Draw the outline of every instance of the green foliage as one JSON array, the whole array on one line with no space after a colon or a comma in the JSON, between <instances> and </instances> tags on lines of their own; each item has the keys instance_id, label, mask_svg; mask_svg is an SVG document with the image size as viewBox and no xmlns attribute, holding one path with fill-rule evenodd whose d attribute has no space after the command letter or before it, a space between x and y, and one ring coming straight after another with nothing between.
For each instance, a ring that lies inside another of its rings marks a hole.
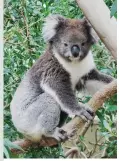
<instances>
[{"instance_id":1,"label":"green foliage","mask_svg":"<svg viewBox=\"0 0 119 161\"><path fill-rule=\"evenodd\" d=\"M37 147L29 147L26 152L27 153L21 154L19 155L19 159L20 157L23 158L59 158L59 156L62 156L62 151L61 146L53 147L43 147L45 148L40 147L40 148L36 146Z\"/></svg>"},{"instance_id":2,"label":"green foliage","mask_svg":"<svg viewBox=\"0 0 119 161\"><path fill-rule=\"evenodd\" d=\"M111 8L111 16L113 16L117 17L117 0L115 0L113 3L112 7Z\"/></svg>"},{"instance_id":3,"label":"green foliage","mask_svg":"<svg viewBox=\"0 0 119 161\"><path fill-rule=\"evenodd\" d=\"M10 158L10 155L12 155L10 150L14 148L15 149L17 149L23 151L23 149L19 146L15 144L14 144L10 141L8 140L10 139L5 138L4 141L4 154L5 158Z\"/></svg>"},{"instance_id":4,"label":"green foliage","mask_svg":"<svg viewBox=\"0 0 119 161\"><path fill-rule=\"evenodd\" d=\"M4 107L5 105L4 113L4 134L5 138L4 149L4 154L7 158L11 157L16 158L14 157L23 158L59 158L59 156L63 156L61 146L55 147L49 148L51 147L45 148L30 148L22 154L16 155L11 154L10 150L14 145L10 142L23 137L22 135L17 132L11 120L10 107L10 103L16 89L24 74L41 55L45 49L45 45L44 41L42 37L42 28L44 19L48 14L53 13L58 13L71 18L80 18L84 16L81 11L76 4L77 3L73 0L66 1L62 0L48 0L50 1L42 0L20 0L22 1L14 0L4 0L4 44L5 42L4 49L4 85L5 83L4 92ZM100 129L103 134L107 133L108 138L105 144L108 146L107 153L108 151L108 157L113 157L116 153L116 130L114 122L114 118L116 118L116 95L114 98L108 101L104 105L106 108L98 111L98 115L101 121L100 125ZM100 42L91 49L94 51L94 58L98 69L105 73L107 73L115 77L117 73L116 66L116 62L112 58L112 57L108 52L103 44ZM112 5L114 1L112 0L105 0L105 1L109 8L113 10L111 14L114 14L115 9ZM86 102L90 99L88 97L82 102ZM106 124L108 128L107 130Z\"/></svg>"},{"instance_id":5,"label":"green foliage","mask_svg":"<svg viewBox=\"0 0 119 161\"><path fill-rule=\"evenodd\" d=\"M106 140L103 146L103 148L106 148L107 153L107 157L109 158L113 157L117 157L117 134L116 127L117 121L116 123L117 119L117 104L116 106L117 100L117 95L114 95L111 99L105 102L104 106L105 108L98 110L97 113L96 113L99 118L101 122L100 126L100 130L102 134L102 135L105 139Z\"/></svg>"},{"instance_id":6,"label":"green foliage","mask_svg":"<svg viewBox=\"0 0 119 161\"><path fill-rule=\"evenodd\" d=\"M116 19L117 17L117 0L105 0L106 5L108 6L111 11L110 17L111 16L112 17L113 15Z\"/></svg>"}]
</instances>

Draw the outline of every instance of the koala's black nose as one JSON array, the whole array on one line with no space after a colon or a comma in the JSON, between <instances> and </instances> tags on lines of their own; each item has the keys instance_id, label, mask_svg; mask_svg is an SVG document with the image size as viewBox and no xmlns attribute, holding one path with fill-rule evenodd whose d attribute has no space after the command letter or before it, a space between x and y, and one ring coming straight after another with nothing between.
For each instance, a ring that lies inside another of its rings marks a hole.
<instances>
[{"instance_id":1,"label":"koala's black nose","mask_svg":"<svg viewBox=\"0 0 119 161\"><path fill-rule=\"evenodd\" d=\"M73 45L71 49L71 52L74 57L78 57L79 55L80 49L78 45Z\"/></svg>"}]
</instances>

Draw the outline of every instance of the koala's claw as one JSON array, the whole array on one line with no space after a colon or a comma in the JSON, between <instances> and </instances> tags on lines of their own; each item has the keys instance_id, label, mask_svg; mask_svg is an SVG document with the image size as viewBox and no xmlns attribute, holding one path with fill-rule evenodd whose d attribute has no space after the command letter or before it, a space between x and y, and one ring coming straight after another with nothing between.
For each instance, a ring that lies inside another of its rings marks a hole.
<instances>
[{"instance_id":1,"label":"koala's claw","mask_svg":"<svg viewBox=\"0 0 119 161\"><path fill-rule=\"evenodd\" d=\"M74 136L77 130L77 128L74 128L68 135L68 137L69 139Z\"/></svg>"},{"instance_id":2,"label":"koala's claw","mask_svg":"<svg viewBox=\"0 0 119 161\"><path fill-rule=\"evenodd\" d=\"M64 141L68 139L68 137L67 132L62 129L57 127L55 130L54 137L59 141Z\"/></svg>"},{"instance_id":3,"label":"koala's claw","mask_svg":"<svg viewBox=\"0 0 119 161\"><path fill-rule=\"evenodd\" d=\"M56 128L53 138L54 136L56 140L57 139L60 143L62 140L62 142L67 140L68 139L69 139L74 136L75 133L77 129L76 128L72 130L69 134L64 130L61 128L56 127L58 128Z\"/></svg>"},{"instance_id":4,"label":"koala's claw","mask_svg":"<svg viewBox=\"0 0 119 161\"><path fill-rule=\"evenodd\" d=\"M92 109L86 108L86 111L92 116L94 116L94 111L93 113Z\"/></svg>"},{"instance_id":5,"label":"koala's claw","mask_svg":"<svg viewBox=\"0 0 119 161\"><path fill-rule=\"evenodd\" d=\"M87 121L88 120L93 120L94 116L94 114L93 110L89 107L85 106L87 107L81 109L80 117L85 120Z\"/></svg>"}]
</instances>

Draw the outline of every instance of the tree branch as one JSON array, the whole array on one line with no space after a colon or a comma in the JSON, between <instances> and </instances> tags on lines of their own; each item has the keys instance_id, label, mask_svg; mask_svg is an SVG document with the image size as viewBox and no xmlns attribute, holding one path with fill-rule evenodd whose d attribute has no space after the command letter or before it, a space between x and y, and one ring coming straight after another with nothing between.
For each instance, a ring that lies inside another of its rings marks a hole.
<instances>
[{"instance_id":1,"label":"tree branch","mask_svg":"<svg viewBox=\"0 0 119 161\"><path fill-rule=\"evenodd\" d=\"M64 124L63 129L67 131L69 135L72 131L72 130L76 129L75 132L74 136L70 139L69 139L63 143L62 142L62 146L65 152L70 149L65 147L74 147L76 146L76 142L80 134L81 135L85 135L85 134L88 129L90 125L90 121L89 120L87 124L85 121L78 117L75 117L75 118L65 125ZM115 79L114 81L110 83L103 88L98 91L90 100L88 103L90 107L91 106L95 112L100 108L107 99L112 97L117 91L117 82ZM55 139L51 138L49 138L43 137L43 138L40 143L37 143L38 146L53 146L58 144L58 143ZM32 141L24 140L14 141L13 143L18 145L25 150L30 146L36 146L36 144L31 142ZM23 152L15 149L10 150L14 153L18 153Z\"/></svg>"}]
</instances>

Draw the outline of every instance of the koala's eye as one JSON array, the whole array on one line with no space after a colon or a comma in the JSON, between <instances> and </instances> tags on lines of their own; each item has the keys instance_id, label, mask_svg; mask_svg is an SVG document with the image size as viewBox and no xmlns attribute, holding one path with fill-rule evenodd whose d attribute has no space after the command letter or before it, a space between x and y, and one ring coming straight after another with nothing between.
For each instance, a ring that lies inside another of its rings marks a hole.
<instances>
[{"instance_id":1,"label":"koala's eye","mask_svg":"<svg viewBox=\"0 0 119 161\"><path fill-rule=\"evenodd\" d=\"M85 42L84 42L80 45L84 46L85 44Z\"/></svg>"},{"instance_id":2,"label":"koala's eye","mask_svg":"<svg viewBox=\"0 0 119 161\"><path fill-rule=\"evenodd\" d=\"M66 43L64 43L64 46L68 46L68 44Z\"/></svg>"}]
</instances>

